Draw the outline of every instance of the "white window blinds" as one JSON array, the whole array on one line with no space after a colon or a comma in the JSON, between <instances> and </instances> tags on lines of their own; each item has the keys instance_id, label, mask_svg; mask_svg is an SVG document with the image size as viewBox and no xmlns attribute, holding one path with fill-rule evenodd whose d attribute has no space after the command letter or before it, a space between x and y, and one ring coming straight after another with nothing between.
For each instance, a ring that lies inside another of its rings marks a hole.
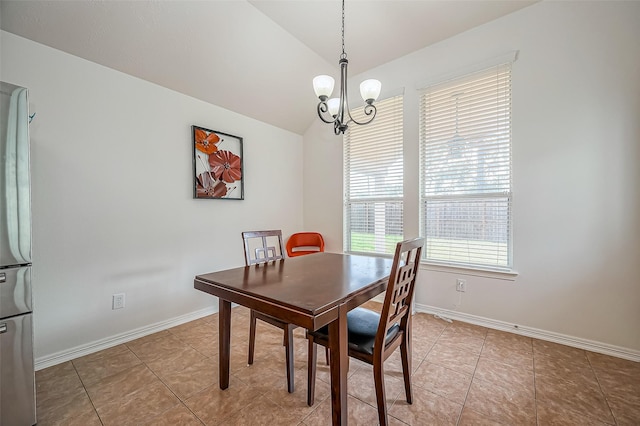
<instances>
[{"instance_id":1,"label":"white window blinds","mask_svg":"<svg viewBox=\"0 0 640 426\"><path fill-rule=\"evenodd\" d=\"M421 191L420 215L422 232L426 239L424 254L426 260L463 266L498 269L510 269L512 265L511 252L512 237L511 214L511 64L507 63L425 89L421 95L420 113Z\"/></svg>"},{"instance_id":2,"label":"white window blinds","mask_svg":"<svg viewBox=\"0 0 640 426\"><path fill-rule=\"evenodd\" d=\"M395 244L403 239L403 96L396 96L376 103L377 116L369 125L359 126L352 123L349 127L344 140L345 236L344 240L345 252L388 254L394 254ZM355 120L364 122L364 114L360 108L352 114Z\"/></svg>"}]
</instances>

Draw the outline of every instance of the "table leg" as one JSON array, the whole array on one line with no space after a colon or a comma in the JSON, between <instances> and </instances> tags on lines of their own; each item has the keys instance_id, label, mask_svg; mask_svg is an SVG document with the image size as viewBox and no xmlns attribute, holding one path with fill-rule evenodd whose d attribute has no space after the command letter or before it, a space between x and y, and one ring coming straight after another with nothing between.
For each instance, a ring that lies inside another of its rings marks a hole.
<instances>
[{"instance_id":1,"label":"table leg","mask_svg":"<svg viewBox=\"0 0 640 426\"><path fill-rule=\"evenodd\" d=\"M347 376L349 363L348 360L348 340L347 317L347 311L345 305L340 305L338 319L329 324L329 341L331 353L330 360L331 382L332 420L333 425L347 425Z\"/></svg>"},{"instance_id":2,"label":"table leg","mask_svg":"<svg viewBox=\"0 0 640 426\"><path fill-rule=\"evenodd\" d=\"M219 299L219 385L222 390L227 389L229 385L230 369L230 337L231 315L231 303L228 301L223 299Z\"/></svg>"}]
</instances>

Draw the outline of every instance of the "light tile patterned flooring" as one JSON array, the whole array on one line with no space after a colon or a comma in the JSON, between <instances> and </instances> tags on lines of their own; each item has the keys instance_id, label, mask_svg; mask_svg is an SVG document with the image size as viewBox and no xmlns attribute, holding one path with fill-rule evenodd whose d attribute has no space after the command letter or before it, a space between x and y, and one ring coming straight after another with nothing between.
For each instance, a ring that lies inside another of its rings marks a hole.
<instances>
[{"instance_id":1,"label":"light tile patterned flooring","mask_svg":"<svg viewBox=\"0 0 640 426\"><path fill-rule=\"evenodd\" d=\"M254 365L247 366L249 310L239 307L232 310L231 386L224 392L218 388L217 347L217 315L208 316L140 339L36 372L38 425L299 425L304 426L327 425L331 423L329 377L323 351L319 351L315 406L306 406L306 362L307 346L303 330L296 330L295 349L295 393L287 394L281 331L259 321ZM397 352L385 363L387 404L392 425L640 425L640 364L556 344L459 322L448 323L425 314L416 314L413 321L413 405L405 402L400 358ZM371 366L352 359L348 379L349 424L370 426L378 423Z\"/></svg>"}]
</instances>

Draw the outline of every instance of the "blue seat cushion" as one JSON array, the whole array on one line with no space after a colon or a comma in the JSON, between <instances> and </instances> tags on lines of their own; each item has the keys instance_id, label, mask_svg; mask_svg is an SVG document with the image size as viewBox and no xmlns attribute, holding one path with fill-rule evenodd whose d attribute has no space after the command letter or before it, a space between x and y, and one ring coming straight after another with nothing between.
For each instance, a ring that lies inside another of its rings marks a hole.
<instances>
[{"instance_id":1,"label":"blue seat cushion","mask_svg":"<svg viewBox=\"0 0 640 426\"><path fill-rule=\"evenodd\" d=\"M376 312L363 308L355 308L347 313L348 329L348 340L350 349L369 354L373 354L373 347L380 320L380 315ZM398 333L399 329L399 325L395 324L388 330L385 343L390 342ZM328 340L328 325L311 334Z\"/></svg>"}]
</instances>

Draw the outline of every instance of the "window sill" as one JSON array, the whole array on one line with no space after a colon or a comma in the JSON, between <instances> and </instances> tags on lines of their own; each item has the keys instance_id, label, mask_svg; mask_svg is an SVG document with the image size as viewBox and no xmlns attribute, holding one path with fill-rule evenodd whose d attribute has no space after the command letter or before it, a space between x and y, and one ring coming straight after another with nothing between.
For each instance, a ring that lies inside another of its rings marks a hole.
<instances>
[{"instance_id":1,"label":"window sill","mask_svg":"<svg viewBox=\"0 0 640 426\"><path fill-rule=\"evenodd\" d=\"M421 269L439 272L454 273L460 275L465 275L489 278L514 281L518 275L517 271L511 270L505 270L485 268L477 268L447 264L436 263L421 261Z\"/></svg>"},{"instance_id":2,"label":"window sill","mask_svg":"<svg viewBox=\"0 0 640 426\"><path fill-rule=\"evenodd\" d=\"M394 255L395 254L387 254L379 253L367 252L347 251L343 251L343 254L350 255L363 256L376 257L389 259L393 259Z\"/></svg>"}]
</instances>

